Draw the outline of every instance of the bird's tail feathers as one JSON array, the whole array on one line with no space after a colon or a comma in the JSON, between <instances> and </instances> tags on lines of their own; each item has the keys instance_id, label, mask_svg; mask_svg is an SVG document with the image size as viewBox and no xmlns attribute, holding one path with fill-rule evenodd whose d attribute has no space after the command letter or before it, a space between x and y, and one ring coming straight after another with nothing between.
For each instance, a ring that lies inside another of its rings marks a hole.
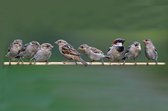
<instances>
[{"instance_id":1,"label":"bird's tail feathers","mask_svg":"<svg viewBox=\"0 0 168 111\"><path fill-rule=\"evenodd\" d=\"M85 61L81 58L78 60L85 66L87 66L88 65L86 61Z\"/></svg>"},{"instance_id":2,"label":"bird's tail feathers","mask_svg":"<svg viewBox=\"0 0 168 111\"><path fill-rule=\"evenodd\" d=\"M122 59L122 60L126 60L126 59L125 55Z\"/></svg>"},{"instance_id":3,"label":"bird's tail feathers","mask_svg":"<svg viewBox=\"0 0 168 111\"><path fill-rule=\"evenodd\" d=\"M109 59L111 58L107 55L106 54L104 58Z\"/></svg>"}]
</instances>

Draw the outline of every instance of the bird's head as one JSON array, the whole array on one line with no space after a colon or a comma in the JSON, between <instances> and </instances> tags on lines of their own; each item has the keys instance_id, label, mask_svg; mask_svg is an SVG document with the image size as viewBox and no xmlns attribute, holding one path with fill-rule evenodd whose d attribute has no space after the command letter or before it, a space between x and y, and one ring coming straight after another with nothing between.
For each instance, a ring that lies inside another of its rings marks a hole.
<instances>
[{"instance_id":1,"label":"bird's head","mask_svg":"<svg viewBox=\"0 0 168 111\"><path fill-rule=\"evenodd\" d=\"M51 44L47 43L43 43L41 46L41 49L49 50L53 50L51 49L54 48Z\"/></svg>"},{"instance_id":2,"label":"bird's head","mask_svg":"<svg viewBox=\"0 0 168 111\"><path fill-rule=\"evenodd\" d=\"M135 41L133 44L133 48L134 47L138 49L141 50L141 44L139 42Z\"/></svg>"},{"instance_id":3,"label":"bird's head","mask_svg":"<svg viewBox=\"0 0 168 111\"><path fill-rule=\"evenodd\" d=\"M21 47L22 47L23 41L19 39L17 39L13 41L13 44L18 46Z\"/></svg>"},{"instance_id":4,"label":"bird's head","mask_svg":"<svg viewBox=\"0 0 168 111\"><path fill-rule=\"evenodd\" d=\"M64 40L60 39L56 41L55 44L57 44L59 46L64 46L62 45L69 44Z\"/></svg>"},{"instance_id":5,"label":"bird's head","mask_svg":"<svg viewBox=\"0 0 168 111\"><path fill-rule=\"evenodd\" d=\"M123 46L123 45L125 41L125 39L119 38L115 39L112 43L114 45L119 46Z\"/></svg>"},{"instance_id":6,"label":"bird's head","mask_svg":"<svg viewBox=\"0 0 168 111\"><path fill-rule=\"evenodd\" d=\"M145 45L150 44L153 42L149 39L145 39L144 41L143 39L143 42Z\"/></svg>"},{"instance_id":7,"label":"bird's head","mask_svg":"<svg viewBox=\"0 0 168 111\"><path fill-rule=\"evenodd\" d=\"M33 45L40 47L38 46L40 46L39 42L35 41L31 41L30 44Z\"/></svg>"},{"instance_id":8,"label":"bird's head","mask_svg":"<svg viewBox=\"0 0 168 111\"><path fill-rule=\"evenodd\" d=\"M89 46L87 44L83 44L81 45L80 45L78 49L81 51L85 51Z\"/></svg>"}]
</instances>

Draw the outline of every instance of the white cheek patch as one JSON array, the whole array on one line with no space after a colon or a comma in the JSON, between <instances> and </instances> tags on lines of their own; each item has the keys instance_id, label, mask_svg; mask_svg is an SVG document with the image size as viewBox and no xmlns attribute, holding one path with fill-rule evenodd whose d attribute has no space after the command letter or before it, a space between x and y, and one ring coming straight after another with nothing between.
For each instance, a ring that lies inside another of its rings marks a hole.
<instances>
[{"instance_id":1,"label":"white cheek patch","mask_svg":"<svg viewBox=\"0 0 168 111\"><path fill-rule=\"evenodd\" d=\"M123 46L123 44L121 43L117 43L116 46Z\"/></svg>"},{"instance_id":2,"label":"white cheek patch","mask_svg":"<svg viewBox=\"0 0 168 111\"><path fill-rule=\"evenodd\" d=\"M141 50L141 46L138 46L138 49Z\"/></svg>"}]
</instances>

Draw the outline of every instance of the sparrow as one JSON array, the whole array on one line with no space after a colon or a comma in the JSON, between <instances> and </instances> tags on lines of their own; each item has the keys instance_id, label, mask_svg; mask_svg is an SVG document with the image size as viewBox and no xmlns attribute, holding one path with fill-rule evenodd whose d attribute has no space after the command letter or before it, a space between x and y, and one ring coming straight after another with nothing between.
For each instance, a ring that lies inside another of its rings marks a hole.
<instances>
[{"instance_id":1,"label":"sparrow","mask_svg":"<svg viewBox=\"0 0 168 111\"><path fill-rule=\"evenodd\" d=\"M19 39L17 39L13 41L10 45L8 49L8 51L6 57L10 58L9 59L9 65L11 65L11 60L13 60L17 59L19 64L20 61L19 56L19 54L21 50L23 45L23 41Z\"/></svg>"},{"instance_id":2,"label":"sparrow","mask_svg":"<svg viewBox=\"0 0 168 111\"><path fill-rule=\"evenodd\" d=\"M48 43L44 43L42 44L41 44L39 48L38 49L38 50L34 56L31 60L34 60L34 62L46 62L48 65L48 61L52 54L52 52L51 52L53 48L54 47L50 44Z\"/></svg>"},{"instance_id":3,"label":"sparrow","mask_svg":"<svg viewBox=\"0 0 168 111\"><path fill-rule=\"evenodd\" d=\"M102 62L103 65L104 63L103 57L104 59L105 57L104 53L100 50L94 47L88 46L87 44L84 44L80 45L78 49L85 54L91 59L91 62L99 60L103 61Z\"/></svg>"},{"instance_id":4,"label":"sparrow","mask_svg":"<svg viewBox=\"0 0 168 111\"><path fill-rule=\"evenodd\" d=\"M57 44L59 47L59 51L66 59L70 60L74 60L77 65L77 62L75 61L79 61L85 66L87 66L87 63L80 57L80 53L75 49L74 50L73 46L68 43L64 40L60 39L61 40L58 40L54 43Z\"/></svg>"},{"instance_id":5,"label":"sparrow","mask_svg":"<svg viewBox=\"0 0 168 111\"><path fill-rule=\"evenodd\" d=\"M133 59L135 62L136 65L136 58L138 58L141 53L141 44L140 43L135 41L132 45L130 45L128 49L126 51L123 59L125 64L126 59Z\"/></svg>"},{"instance_id":6,"label":"sparrow","mask_svg":"<svg viewBox=\"0 0 168 111\"><path fill-rule=\"evenodd\" d=\"M156 63L157 65L158 55L157 51L153 43L150 39L146 39L144 40L143 41L143 42L145 46L145 55L148 60L147 65L149 64L149 60L154 60Z\"/></svg>"},{"instance_id":7,"label":"sparrow","mask_svg":"<svg viewBox=\"0 0 168 111\"><path fill-rule=\"evenodd\" d=\"M40 45L37 41L32 41L27 44L25 44L19 54L21 60L22 58L31 59L33 56L34 58L34 56L38 50L38 49Z\"/></svg>"},{"instance_id":8,"label":"sparrow","mask_svg":"<svg viewBox=\"0 0 168 111\"><path fill-rule=\"evenodd\" d=\"M115 39L112 43L112 46L108 48L110 49L108 51L106 57L107 58L111 61L109 62L117 62L121 61L124 55L125 49L125 47L123 45L125 41L125 39L119 38Z\"/></svg>"}]
</instances>

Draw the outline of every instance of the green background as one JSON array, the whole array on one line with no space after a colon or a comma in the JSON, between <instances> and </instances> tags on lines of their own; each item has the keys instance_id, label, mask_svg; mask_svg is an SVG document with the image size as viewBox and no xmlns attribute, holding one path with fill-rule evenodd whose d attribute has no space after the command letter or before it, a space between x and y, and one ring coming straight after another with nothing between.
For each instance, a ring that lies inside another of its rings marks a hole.
<instances>
[{"instance_id":1,"label":"green background","mask_svg":"<svg viewBox=\"0 0 168 111\"><path fill-rule=\"evenodd\" d=\"M5 111L114 111L168 111L168 67L167 66L89 66L87 67L79 66L6 66L0 65L0 110ZM148 38L152 39L159 53L159 61L167 62L168 50L167 52L168 30L168 0L106 0L102 1L98 0L86 0L82 1L76 0L25 0L0 0L0 45L1 49L0 56L0 61L3 62L9 60L4 56L7 52L7 48L12 41L17 38L21 39L26 43L36 39L39 43L48 42L54 45L53 55L50 61L64 61L64 58L58 53L58 47L53 43L58 39L65 39L76 48L83 43L87 43L92 46L94 46L106 52L112 41L114 39L118 37L122 37L126 39L126 47L134 41L138 41L142 43L143 39ZM146 61L143 52L138 61ZM87 60L85 56L82 57Z\"/></svg>"}]
</instances>

